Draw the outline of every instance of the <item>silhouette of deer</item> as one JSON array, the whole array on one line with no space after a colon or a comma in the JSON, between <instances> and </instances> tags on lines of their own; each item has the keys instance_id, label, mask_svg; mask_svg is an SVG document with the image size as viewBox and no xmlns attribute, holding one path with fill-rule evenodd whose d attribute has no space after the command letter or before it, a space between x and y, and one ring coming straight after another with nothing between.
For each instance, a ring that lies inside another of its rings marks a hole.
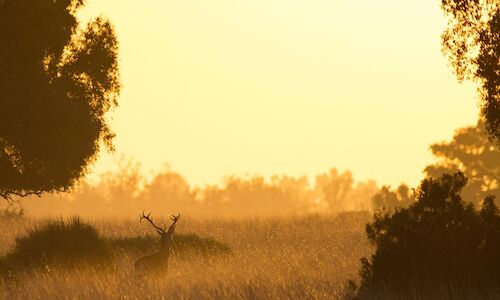
<instances>
[{"instance_id":1,"label":"silhouette of deer","mask_svg":"<svg viewBox=\"0 0 500 300\"><path fill-rule=\"evenodd\" d=\"M174 215L171 216L172 223L168 229L160 227L155 225L151 217L150 218L151 213L145 215L144 210L140 218L140 222L144 219L148 221L156 230L160 237L160 248L158 252L148 255L139 258L135 263L135 269L136 273L142 274L150 272L160 272L168 270L168 261L171 251L173 234L177 223L180 218L180 214L176 216Z\"/></svg>"}]
</instances>

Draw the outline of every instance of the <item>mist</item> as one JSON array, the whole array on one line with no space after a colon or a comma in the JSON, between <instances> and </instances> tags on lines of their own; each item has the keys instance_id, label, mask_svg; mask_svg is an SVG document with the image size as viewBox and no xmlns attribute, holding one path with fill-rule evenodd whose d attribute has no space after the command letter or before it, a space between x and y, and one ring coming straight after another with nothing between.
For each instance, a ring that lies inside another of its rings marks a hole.
<instances>
[{"instance_id":1,"label":"mist","mask_svg":"<svg viewBox=\"0 0 500 300\"><path fill-rule=\"evenodd\" d=\"M96 182L82 181L69 193L54 193L15 199L28 215L35 217L78 215L93 218L136 218L141 211L153 211L164 214L178 213L195 218L245 218L302 216L310 214L332 215L341 212L364 211L369 212L373 210L372 197L380 190L375 181L357 182L349 171L340 172L335 167L311 180L305 176L297 177L278 175L266 178L259 175L241 177L227 176L217 185L194 186L178 173L167 168L147 180L140 170L139 165L128 161L123 161L119 171L105 173Z\"/></svg>"}]
</instances>

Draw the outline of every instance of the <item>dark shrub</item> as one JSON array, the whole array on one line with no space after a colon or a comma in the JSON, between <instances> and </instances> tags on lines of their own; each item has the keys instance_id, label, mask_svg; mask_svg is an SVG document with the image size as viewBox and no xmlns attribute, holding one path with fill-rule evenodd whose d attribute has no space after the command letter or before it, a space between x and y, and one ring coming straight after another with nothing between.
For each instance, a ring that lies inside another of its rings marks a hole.
<instances>
[{"instance_id":1,"label":"dark shrub","mask_svg":"<svg viewBox=\"0 0 500 300\"><path fill-rule=\"evenodd\" d=\"M231 250L229 246L212 238L201 237L193 233L187 234L175 234L173 240L173 253L175 256L198 255L203 255L214 256L229 252ZM108 240L111 249L127 252L134 252L143 254L158 251L159 247L159 238L155 236L136 236L138 237L120 238L116 238Z\"/></svg>"},{"instance_id":2,"label":"dark shrub","mask_svg":"<svg viewBox=\"0 0 500 300\"><path fill-rule=\"evenodd\" d=\"M174 236L173 253L180 256L187 254L215 255L226 253L230 252L230 248L228 245L218 241L212 238L207 238L201 237L193 233L188 234L181 234Z\"/></svg>"},{"instance_id":3,"label":"dark shrub","mask_svg":"<svg viewBox=\"0 0 500 300\"><path fill-rule=\"evenodd\" d=\"M384 211L376 213L374 222L367 225L366 230L369 240L376 245L376 250L370 259L362 258L361 285L357 292L357 298L386 298L390 295L407 298L412 291L418 291L419 298L428 298L428 295L435 295L433 287L445 284L453 288L467 283L469 289L480 290L500 287L500 216L492 196L485 199L480 210L476 210L473 205L462 200L460 194L467 181L463 173L459 172L453 175L446 174L437 179L430 178L423 180L416 194L418 201L406 208L399 208L394 211Z\"/></svg>"},{"instance_id":4,"label":"dark shrub","mask_svg":"<svg viewBox=\"0 0 500 300\"><path fill-rule=\"evenodd\" d=\"M105 242L99 235L96 229L91 225L85 222L78 217L74 217L65 222L63 219L55 220L49 220L34 228L29 230L26 236L17 238L15 246L9 254L2 258L3 265L9 269L13 269L26 267L55 266L68 266L99 264L109 261L110 255Z\"/></svg>"}]
</instances>

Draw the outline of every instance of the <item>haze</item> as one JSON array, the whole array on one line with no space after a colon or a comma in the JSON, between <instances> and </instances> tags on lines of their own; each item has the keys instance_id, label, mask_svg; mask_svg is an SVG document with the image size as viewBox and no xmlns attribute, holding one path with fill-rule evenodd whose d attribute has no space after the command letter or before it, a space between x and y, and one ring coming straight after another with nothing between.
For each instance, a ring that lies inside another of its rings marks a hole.
<instances>
[{"instance_id":1,"label":"haze","mask_svg":"<svg viewBox=\"0 0 500 300\"><path fill-rule=\"evenodd\" d=\"M81 17L104 15L114 22L120 43L120 58L123 87L119 108L110 114L116 135L116 155L104 154L95 167L96 173L114 169L116 157L123 155L140 163L145 173L158 170L167 162L193 184L213 183L230 174L263 174L316 175L332 167L351 170L357 180L376 179L379 183L396 185L403 181L415 186L422 177L422 169L433 160L428 145L450 138L456 128L474 124L478 114L473 86L458 84L441 52L440 35L446 23L437 1L348 1L269 1L261 0L179 1L140 1L89 1Z\"/></svg>"}]
</instances>

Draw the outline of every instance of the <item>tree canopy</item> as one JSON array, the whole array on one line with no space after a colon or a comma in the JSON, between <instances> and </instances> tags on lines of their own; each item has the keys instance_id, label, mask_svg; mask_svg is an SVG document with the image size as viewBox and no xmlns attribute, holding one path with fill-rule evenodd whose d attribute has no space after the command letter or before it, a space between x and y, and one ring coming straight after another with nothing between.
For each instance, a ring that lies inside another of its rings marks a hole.
<instances>
[{"instance_id":1,"label":"tree canopy","mask_svg":"<svg viewBox=\"0 0 500 300\"><path fill-rule=\"evenodd\" d=\"M68 189L87 171L89 164L94 161L102 145L112 149L112 139L114 135L109 126L105 114L116 105L120 87L117 59L118 45L113 27L109 21L101 17L90 21L86 24L81 24L75 14L84 4L84 0L40 0L10 1L0 0L0 109L0 197L8 199L14 195L21 196Z\"/></svg>"},{"instance_id":2,"label":"tree canopy","mask_svg":"<svg viewBox=\"0 0 500 300\"><path fill-rule=\"evenodd\" d=\"M478 82L482 116L486 121L485 125L490 137L500 145L500 2L496 0L442 0L442 8L448 18L448 27L442 35L443 51L452 65L459 80L470 79Z\"/></svg>"},{"instance_id":3,"label":"tree canopy","mask_svg":"<svg viewBox=\"0 0 500 300\"><path fill-rule=\"evenodd\" d=\"M497 200L500 199L500 151L489 141L485 132L484 121L479 121L477 125L463 128L457 130L451 141L438 143L431 145L430 149L437 159L435 163L426 167L424 171L429 176L434 177L438 177L445 173L454 173L461 169L469 179L467 185L463 188L462 193L463 197L478 205L486 197L490 195L495 196Z\"/></svg>"}]
</instances>

